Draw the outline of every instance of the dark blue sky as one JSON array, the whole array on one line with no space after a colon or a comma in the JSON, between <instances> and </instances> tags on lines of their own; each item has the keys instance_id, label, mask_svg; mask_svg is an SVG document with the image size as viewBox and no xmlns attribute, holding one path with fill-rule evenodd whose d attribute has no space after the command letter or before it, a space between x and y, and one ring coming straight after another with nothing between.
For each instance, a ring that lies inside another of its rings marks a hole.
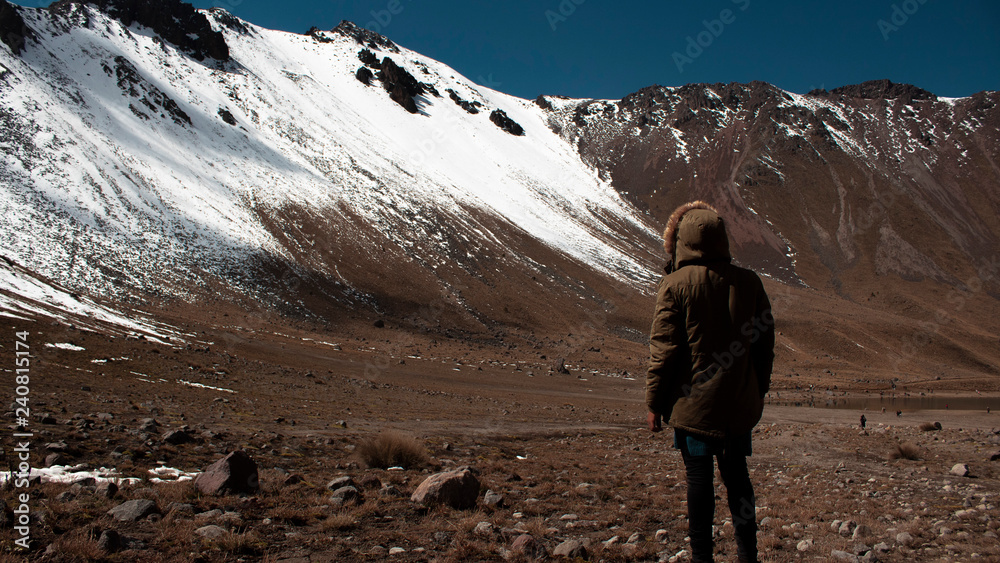
<instances>
[{"instance_id":1,"label":"dark blue sky","mask_svg":"<svg viewBox=\"0 0 1000 563\"><path fill-rule=\"evenodd\" d=\"M381 32L399 44L446 63L474 81L520 97L533 98L540 94L560 94L574 97L617 98L651 84L674 86L694 82L766 81L796 93L883 78L917 85L941 96L958 97L1000 88L1000 3L990 0L831 0L820 2L745 0L706 0L699 2L641 2L629 0L530 0L480 1L378 0L199 0L191 3L200 8L219 6L248 21L269 28L304 33L311 25L330 30L344 18ZM32 5L32 0L19 0L22 5Z\"/></svg>"}]
</instances>

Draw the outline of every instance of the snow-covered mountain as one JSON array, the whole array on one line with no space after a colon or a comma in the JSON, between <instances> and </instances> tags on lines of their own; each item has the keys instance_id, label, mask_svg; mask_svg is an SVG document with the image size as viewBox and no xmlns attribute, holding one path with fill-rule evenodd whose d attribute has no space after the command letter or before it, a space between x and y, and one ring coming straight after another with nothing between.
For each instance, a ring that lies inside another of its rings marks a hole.
<instances>
[{"instance_id":1,"label":"snow-covered mountain","mask_svg":"<svg viewBox=\"0 0 1000 563\"><path fill-rule=\"evenodd\" d=\"M0 0L0 224L11 275L0 276L0 294L23 311L36 307L37 286L49 284L53 292L140 305L223 302L335 326L340 319L385 316L477 334L500 334L502 327L565 334L593 324L640 340L662 258L657 230L675 205L693 198L710 200L727 214L736 259L785 284L920 320L934 315L934 304L958 290L978 306L954 311L990 320L1000 294L1000 93L985 92L963 99L943 99L915 87L880 81L799 96L763 83L648 87L621 100L578 100L545 95L531 102L478 86L448 67L347 22L330 31L313 29L303 35L263 29L219 9L201 12L177 0L62 0L45 9L20 8Z\"/></svg>"},{"instance_id":2,"label":"snow-covered mountain","mask_svg":"<svg viewBox=\"0 0 1000 563\"><path fill-rule=\"evenodd\" d=\"M344 305L362 303L381 311L398 302L410 310L442 295L461 303L470 283L492 285L516 271L526 280L585 290L573 268L592 270L632 288L645 288L654 277L655 232L646 218L547 126L546 112L535 104L474 85L450 68L346 22L331 32L314 30L304 35L262 29L218 9L201 13L179 2L108 1L95 3L60 2L47 9L5 8L8 27L26 29L25 40L0 50L3 165L0 169L0 226L6 233L3 255L21 266L79 292L115 298L156 295L193 298L222 287L267 300L276 287L298 291L304 283ZM467 306L476 317L489 300Z\"/></svg>"}]
</instances>

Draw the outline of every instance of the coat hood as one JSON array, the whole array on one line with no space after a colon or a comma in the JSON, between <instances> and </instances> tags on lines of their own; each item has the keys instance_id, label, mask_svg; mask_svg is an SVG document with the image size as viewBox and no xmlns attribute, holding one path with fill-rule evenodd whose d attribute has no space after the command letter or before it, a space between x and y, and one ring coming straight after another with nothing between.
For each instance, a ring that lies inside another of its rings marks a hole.
<instances>
[{"instance_id":1,"label":"coat hood","mask_svg":"<svg viewBox=\"0 0 1000 563\"><path fill-rule=\"evenodd\" d=\"M689 262L696 261L731 260L728 237L723 219L712 206L702 201L693 201L678 207L669 218L664 234L664 248L671 257L672 269L676 269Z\"/></svg>"}]
</instances>

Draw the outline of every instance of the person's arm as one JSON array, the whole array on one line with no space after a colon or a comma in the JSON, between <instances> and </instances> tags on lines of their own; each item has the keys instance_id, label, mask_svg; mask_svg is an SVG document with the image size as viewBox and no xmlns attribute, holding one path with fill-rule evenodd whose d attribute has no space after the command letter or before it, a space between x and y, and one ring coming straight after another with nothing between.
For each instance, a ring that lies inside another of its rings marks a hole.
<instances>
[{"instance_id":1,"label":"person's arm","mask_svg":"<svg viewBox=\"0 0 1000 563\"><path fill-rule=\"evenodd\" d=\"M759 394L763 397L768 393L773 367L775 339L775 321L769 299L761 284L755 312L755 323L760 331L759 337L751 346L751 359L758 381Z\"/></svg>"},{"instance_id":2,"label":"person's arm","mask_svg":"<svg viewBox=\"0 0 1000 563\"><path fill-rule=\"evenodd\" d=\"M686 333L683 316L673 291L669 284L664 279L660 284L654 316L649 338L650 354L646 378L646 401L649 413L647 420L649 429L655 432L662 429L662 418L668 418L677 397L675 391L677 383L674 379L677 373L676 366L686 343Z\"/></svg>"}]
</instances>

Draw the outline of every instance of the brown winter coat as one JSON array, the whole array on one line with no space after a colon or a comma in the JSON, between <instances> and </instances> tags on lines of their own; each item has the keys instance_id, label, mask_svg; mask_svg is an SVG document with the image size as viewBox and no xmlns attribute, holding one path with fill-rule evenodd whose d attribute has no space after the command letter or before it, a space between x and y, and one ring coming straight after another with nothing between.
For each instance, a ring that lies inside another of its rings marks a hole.
<instances>
[{"instance_id":1,"label":"brown winter coat","mask_svg":"<svg viewBox=\"0 0 1000 563\"><path fill-rule=\"evenodd\" d=\"M646 380L646 397L649 410L667 417L669 425L708 437L738 436L750 431L760 419L773 365L774 322L769 301L759 277L752 271L732 265L724 222L710 206L700 201L679 208L672 217L664 234L666 249L673 259L659 285L656 307L650 335L650 357Z\"/></svg>"}]
</instances>

